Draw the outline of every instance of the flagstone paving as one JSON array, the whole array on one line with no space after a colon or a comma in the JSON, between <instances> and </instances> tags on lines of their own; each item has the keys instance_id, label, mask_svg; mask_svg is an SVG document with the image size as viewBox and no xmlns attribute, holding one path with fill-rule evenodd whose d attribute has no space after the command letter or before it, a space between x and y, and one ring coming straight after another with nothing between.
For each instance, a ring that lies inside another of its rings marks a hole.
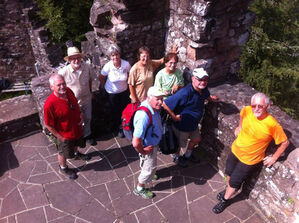
<instances>
[{"instance_id":1,"label":"flagstone paving","mask_svg":"<svg viewBox=\"0 0 299 223\"><path fill-rule=\"evenodd\" d=\"M88 146L80 152L90 153L92 157L91 161L68 160L69 167L77 168L79 178L73 181L59 173L56 148L41 132L31 136L9 143L0 144L1 151L0 156L0 223L40 223L49 222L53 223L116 222L140 223L177 222L183 223L187 222L194 223L256 223L268 221L245 199L240 197L221 214L215 215L211 210L216 203L216 194L226 186L223 179L217 171L208 163L204 161L198 164L190 164L188 168L183 169L175 165L170 156L158 154L158 170L159 180L148 185L157 195L152 199L146 200L133 194L132 192L140 170L138 155L126 140L109 135L99 138L97 146Z\"/></svg>"}]
</instances>

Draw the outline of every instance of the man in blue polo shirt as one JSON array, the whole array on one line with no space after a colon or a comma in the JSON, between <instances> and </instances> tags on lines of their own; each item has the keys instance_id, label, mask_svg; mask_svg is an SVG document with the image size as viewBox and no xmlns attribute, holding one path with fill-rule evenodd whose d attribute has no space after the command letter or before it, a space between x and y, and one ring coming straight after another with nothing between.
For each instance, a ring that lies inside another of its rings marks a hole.
<instances>
[{"instance_id":1,"label":"man in blue polo shirt","mask_svg":"<svg viewBox=\"0 0 299 223\"><path fill-rule=\"evenodd\" d=\"M154 196L153 192L152 192L145 188L145 184L149 182L153 179L158 177L155 175L157 163L157 148L162 136L162 126L161 119L159 111L161 107L163 102L163 98L164 94L162 90L154 86L150 87L147 93L147 99L141 103L141 106L145 106L150 112L152 116L152 123L150 126L150 118L148 114L143 110L139 110L135 113L133 121L134 126L134 130L133 135L132 144L135 149L139 154L141 171L139 176L137 185L134 190L134 194L142 196L144 198L149 199Z\"/></svg>"},{"instance_id":2,"label":"man in blue polo shirt","mask_svg":"<svg viewBox=\"0 0 299 223\"><path fill-rule=\"evenodd\" d=\"M174 156L174 162L178 164L183 167L187 167L187 160L190 160L194 162L200 162L192 154L193 147L199 143L201 139L200 132L198 125L204 113L204 106L205 100L212 101L216 101L219 99L215 96L211 95L207 87L208 79L209 77L206 71L202 68L195 68L192 74L192 82L187 85L175 94L165 100L163 104L164 109L169 113L172 118L174 122L173 127L174 132L178 139L179 143L179 147L178 151ZM180 156L180 148L187 148L185 154L182 156ZM189 144L188 139L190 139Z\"/></svg>"}]
</instances>

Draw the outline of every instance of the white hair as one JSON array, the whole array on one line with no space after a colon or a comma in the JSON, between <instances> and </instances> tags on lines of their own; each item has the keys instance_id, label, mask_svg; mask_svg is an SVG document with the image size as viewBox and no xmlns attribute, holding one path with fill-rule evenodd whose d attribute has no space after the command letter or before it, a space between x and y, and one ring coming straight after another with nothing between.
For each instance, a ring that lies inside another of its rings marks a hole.
<instances>
[{"instance_id":1,"label":"white hair","mask_svg":"<svg viewBox=\"0 0 299 223\"><path fill-rule=\"evenodd\" d=\"M111 54L115 53L120 54L120 48L116 45L111 45L108 49L108 55L111 56Z\"/></svg>"},{"instance_id":2,"label":"white hair","mask_svg":"<svg viewBox=\"0 0 299 223\"><path fill-rule=\"evenodd\" d=\"M264 93L259 92L255 94L251 97L251 105L255 99L258 98L264 99L266 106L270 104L270 100L269 97L264 94Z\"/></svg>"},{"instance_id":3,"label":"white hair","mask_svg":"<svg viewBox=\"0 0 299 223\"><path fill-rule=\"evenodd\" d=\"M53 73L50 77L49 80L50 86L54 86L55 79L59 77L60 78L64 80L64 77L61 75L57 73Z\"/></svg>"}]
</instances>

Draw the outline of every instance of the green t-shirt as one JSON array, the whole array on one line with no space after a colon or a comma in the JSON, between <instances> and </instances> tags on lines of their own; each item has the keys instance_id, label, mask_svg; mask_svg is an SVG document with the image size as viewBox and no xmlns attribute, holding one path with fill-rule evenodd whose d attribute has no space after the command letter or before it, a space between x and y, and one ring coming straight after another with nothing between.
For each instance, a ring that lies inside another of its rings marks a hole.
<instances>
[{"instance_id":1,"label":"green t-shirt","mask_svg":"<svg viewBox=\"0 0 299 223\"><path fill-rule=\"evenodd\" d=\"M161 89L165 92L169 92L167 93L171 94L172 87L175 85L178 85L183 86L184 84L182 73L179 69L176 68L174 73L170 74L166 73L166 67L158 72L155 78L155 81L154 86L155 86ZM169 97L167 96L163 97L165 98Z\"/></svg>"}]
</instances>

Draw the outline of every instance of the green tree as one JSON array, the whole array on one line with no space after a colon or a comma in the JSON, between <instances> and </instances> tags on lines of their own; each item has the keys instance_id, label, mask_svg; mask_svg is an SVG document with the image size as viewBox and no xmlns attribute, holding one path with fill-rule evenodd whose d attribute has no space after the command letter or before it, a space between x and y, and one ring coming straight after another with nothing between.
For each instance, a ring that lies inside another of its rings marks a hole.
<instances>
[{"instance_id":1,"label":"green tree","mask_svg":"<svg viewBox=\"0 0 299 223\"><path fill-rule=\"evenodd\" d=\"M270 96L274 103L294 117L299 119L299 63L298 51L299 47L298 40L299 33L298 24L299 9L298 0L256 0L253 4L250 9L256 13L256 20L254 25L252 26L250 39L243 49L241 59L241 64L240 75L244 81L258 90L263 92Z\"/></svg>"},{"instance_id":2,"label":"green tree","mask_svg":"<svg viewBox=\"0 0 299 223\"><path fill-rule=\"evenodd\" d=\"M84 34L93 29L89 23L90 8L91 8L93 1L91 0L36 0L38 4L40 10L38 14L42 19L46 20L46 28L50 31L52 40L57 43L61 43L67 40L72 40L78 44L85 38Z\"/></svg>"}]
</instances>

